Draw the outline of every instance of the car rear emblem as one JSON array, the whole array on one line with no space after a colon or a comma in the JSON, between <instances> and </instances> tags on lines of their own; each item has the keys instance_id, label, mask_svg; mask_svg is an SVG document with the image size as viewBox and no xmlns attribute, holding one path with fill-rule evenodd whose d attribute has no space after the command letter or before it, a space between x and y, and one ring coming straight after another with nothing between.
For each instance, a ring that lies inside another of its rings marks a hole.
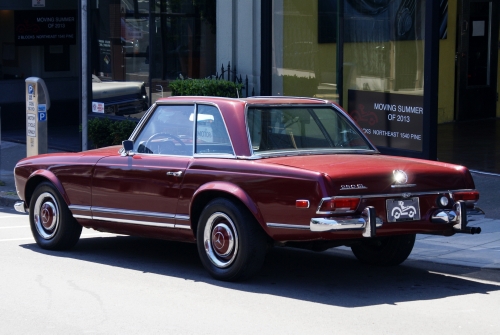
<instances>
[{"instance_id":1,"label":"car rear emblem","mask_svg":"<svg viewBox=\"0 0 500 335\"><path fill-rule=\"evenodd\" d=\"M348 185L341 185L340 190L344 190L361 189L367 189L367 187L362 184L352 184Z\"/></svg>"}]
</instances>

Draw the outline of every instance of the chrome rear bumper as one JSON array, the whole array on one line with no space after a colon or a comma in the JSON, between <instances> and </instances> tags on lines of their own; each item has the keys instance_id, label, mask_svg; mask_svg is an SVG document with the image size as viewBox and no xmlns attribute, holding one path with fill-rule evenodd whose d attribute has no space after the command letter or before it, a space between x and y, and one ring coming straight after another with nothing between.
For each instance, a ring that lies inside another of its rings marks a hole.
<instances>
[{"instance_id":1,"label":"chrome rear bumper","mask_svg":"<svg viewBox=\"0 0 500 335\"><path fill-rule=\"evenodd\" d=\"M363 237L374 237L376 234L376 228L383 226L383 221L375 215L375 208L371 206L367 206L363 211L361 216L344 217L336 218L313 218L310 222L310 230L314 232L324 232L348 230L363 230Z\"/></svg>"},{"instance_id":2,"label":"chrome rear bumper","mask_svg":"<svg viewBox=\"0 0 500 335\"><path fill-rule=\"evenodd\" d=\"M471 208L467 208L465 202L460 201L454 204L453 209L445 209L437 210L432 214L431 218L431 222L436 223L449 224L453 224L453 228L456 233L478 234L482 231L480 227L467 227L468 222L479 220L484 218L485 214L480 208L476 207Z\"/></svg>"},{"instance_id":3,"label":"chrome rear bumper","mask_svg":"<svg viewBox=\"0 0 500 335\"><path fill-rule=\"evenodd\" d=\"M26 207L26 203L23 201L17 201L14 205L14 209L18 212L24 213L28 213L28 208Z\"/></svg>"},{"instance_id":4,"label":"chrome rear bumper","mask_svg":"<svg viewBox=\"0 0 500 335\"><path fill-rule=\"evenodd\" d=\"M369 206L363 210L362 215L358 216L344 217L320 218L313 218L310 222L310 230L313 232L325 232L349 230L362 230L364 237L376 237L376 228L383 226L383 220L375 216L375 207ZM435 211L431 216L431 223L448 224L453 224L453 230L457 233L478 234L482 231L480 227L467 227L468 222L483 219L485 214L479 207L467 208L465 202L459 201L454 205L452 209L440 209Z\"/></svg>"}]
</instances>

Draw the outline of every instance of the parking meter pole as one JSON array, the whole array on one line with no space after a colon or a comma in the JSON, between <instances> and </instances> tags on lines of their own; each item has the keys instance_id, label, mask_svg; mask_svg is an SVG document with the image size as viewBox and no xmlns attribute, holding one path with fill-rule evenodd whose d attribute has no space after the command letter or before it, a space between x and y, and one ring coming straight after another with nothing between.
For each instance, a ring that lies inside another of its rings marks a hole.
<instances>
[{"instance_id":1,"label":"parking meter pole","mask_svg":"<svg viewBox=\"0 0 500 335\"><path fill-rule=\"evenodd\" d=\"M48 152L47 114L47 112L50 107L50 101L49 94L43 79L35 77L30 77L25 80L26 84L26 137L27 157Z\"/></svg>"}]
</instances>

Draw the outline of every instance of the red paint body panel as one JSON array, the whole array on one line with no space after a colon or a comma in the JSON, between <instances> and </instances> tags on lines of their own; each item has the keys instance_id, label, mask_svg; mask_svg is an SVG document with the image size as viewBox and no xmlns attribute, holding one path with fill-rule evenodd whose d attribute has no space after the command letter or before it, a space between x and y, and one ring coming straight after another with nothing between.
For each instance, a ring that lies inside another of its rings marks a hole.
<instances>
[{"instance_id":1,"label":"red paint body panel","mask_svg":"<svg viewBox=\"0 0 500 335\"><path fill-rule=\"evenodd\" d=\"M436 208L436 200L438 192L475 188L472 178L466 167L415 159L379 155L375 150L358 154L350 153L324 153L266 158L252 155L245 122L245 112L248 106L315 105L325 107L333 104L316 99L282 98L260 98L234 99L207 97L172 97L158 100L158 104L201 103L216 105L222 114L236 157L173 156L136 153L132 156L120 156L118 146L77 153L49 154L26 158L20 161L15 168L16 185L20 198L28 203L36 185L45 179L57 186L73 214L82 225L102 231L158 238L194 241L198 217L206 204L212 198L222 196L241 203L272 239L283 242L296 241L361 239L361 231L314 232L308 229L312 218L341 218L347 214L317 214L322 198L337 196L362 196L358 209L349 215L360 215L363 208L374 205L376 216L385 222L376 232L380 236L419 233L453 234L452 225L430 223L430 215ZM386 199L399 198L403 192L432 194L419 195L421 217L419 221L387 223ZM408 177L407 187L394 188L393 170L405 170ZM308 200L310 208L296 208L296 200ZM353 189L345 186L358 185Z\"/></svg>"}]
</instances>

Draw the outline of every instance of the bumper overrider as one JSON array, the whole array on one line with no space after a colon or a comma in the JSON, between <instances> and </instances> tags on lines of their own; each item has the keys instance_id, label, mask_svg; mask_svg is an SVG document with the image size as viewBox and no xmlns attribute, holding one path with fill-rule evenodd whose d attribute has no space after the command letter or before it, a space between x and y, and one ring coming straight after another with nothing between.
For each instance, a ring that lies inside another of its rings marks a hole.
<instances>
[{"instance_id":1,"label":"bumper overrider","mask_svg":"<svg viewBox=\"0 0 500 335\"><path fill-rule=\"evenodd\" d=\"M25 202L23 201L16 201L14 205L14 209L18 212L24 213L28 213L28 207L27 207Z\"/></svg>"},{"instance_id":2,"label":"bumper overrider","mask_svg":"<svg viewBox=\"0 0 500 335\"><path fill-rule=\"evenodd\" d=\"M383 222L380 218L376 217L376 212L374 206L367 206L360 216L337 217L329 218L313 218L310 222L310 230L314 232L327 232L347 230L361 230L363 237L376 237L376 229L382 226ZM429 220L433 223L453 225L454 233L478 234L482 231L480 227L467 227L468 222L479 220L484 218L485 213L478 207L467 208L465 201L457 201L454 205L452 209L435 209Z\"/></svg>"}]
</instances>

